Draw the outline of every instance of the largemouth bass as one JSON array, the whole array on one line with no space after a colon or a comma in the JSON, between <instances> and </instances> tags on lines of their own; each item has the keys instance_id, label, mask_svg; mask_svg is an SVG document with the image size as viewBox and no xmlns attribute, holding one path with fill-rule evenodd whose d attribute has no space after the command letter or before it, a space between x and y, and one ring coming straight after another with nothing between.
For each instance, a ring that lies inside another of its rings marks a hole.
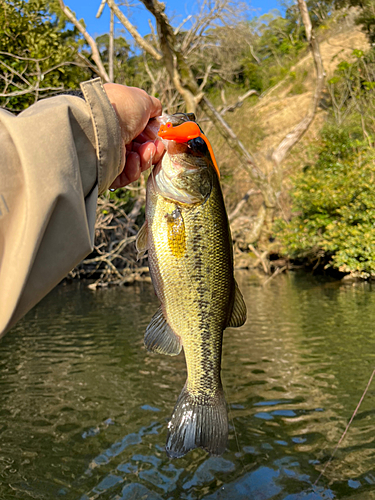
<instances>
[{"instance_id":1,"label":"largemouth bass","mask_svg":"<svg viewBox=\"0 0 375 500\"><path fill-rule=\"evenodd\" d=\"M229 326L236 327L243 325L246 319L246 307L233 275L233 256L231 235L219 180L219 174L211 146L191 114L177 114L162 117L163 123L159 132L166 146L166 152L159 164L155 166L147 181L146 221L137 238L137 249L140 254L148 251L150 273L155 290L161 305L148 326L145 335L145 344L148 350L170 355L178 355L183 347L187 366L187 381L179 397L169 424L166 448L168 456L174 458L181 457L193 448L201 447L213 455L220 455L225 451L228 435L228 421L226 405L220 376L223 330Z\"/></svg>"}]
</instances>

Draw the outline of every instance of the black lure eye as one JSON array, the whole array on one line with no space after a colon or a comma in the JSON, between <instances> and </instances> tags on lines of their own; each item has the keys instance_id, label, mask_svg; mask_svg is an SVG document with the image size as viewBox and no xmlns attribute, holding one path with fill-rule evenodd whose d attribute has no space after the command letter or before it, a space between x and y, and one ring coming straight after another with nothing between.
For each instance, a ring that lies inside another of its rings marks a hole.
<instances>
[{"instance_id":1,"label":"black lure eye","mask_svg":"<svg viewBox=\"0 0 375 500\"><path fill-rule=\"evenodd\" d=\"M206 154L208 150L207 146L205 142L201 137L197 137L197 138L189 140L188 143L189 147L195 152L201 153L202 154Z\"/></svg>"}]
</instances>

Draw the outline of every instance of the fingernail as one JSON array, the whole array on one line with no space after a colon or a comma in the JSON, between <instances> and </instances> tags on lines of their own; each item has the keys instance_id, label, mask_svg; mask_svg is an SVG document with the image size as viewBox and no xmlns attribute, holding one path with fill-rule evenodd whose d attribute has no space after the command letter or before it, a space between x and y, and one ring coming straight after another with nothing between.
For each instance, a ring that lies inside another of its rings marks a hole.
<instances>
[{"instance_id":1,"label":"fingernail","mask_svg":"<svg viewBox=\"0 0 375 500\"><path fill-rule=\"evenodd\" d=\"M155 139L153 142L155 146L156 150L157 150L159 144L163 144L163 141L159 139Z\"/></svg>"}]
</instances>

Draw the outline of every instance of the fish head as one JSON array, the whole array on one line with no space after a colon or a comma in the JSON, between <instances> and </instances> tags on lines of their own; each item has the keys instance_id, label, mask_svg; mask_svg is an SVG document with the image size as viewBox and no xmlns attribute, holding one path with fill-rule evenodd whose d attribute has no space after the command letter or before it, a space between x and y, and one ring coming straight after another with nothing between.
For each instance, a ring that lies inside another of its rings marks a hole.
<instances>
[{"instance_id":1,"label":"fish head","mask_svg":"<svg viewBox=\"0 0 375 500\"><path fill-rule=\"evenodd\" d=\"M159 135L165 146L165 152L162 159L155 167L151 175L151 181L156 192L164 197L183 204L193 204L204 203L210 194L216 173L212 157L205 141L202 137L203 133L196 121L193 113L179 113L172 115L164 115L156 119L160 123Z\"/></svg>"}]
</instances>

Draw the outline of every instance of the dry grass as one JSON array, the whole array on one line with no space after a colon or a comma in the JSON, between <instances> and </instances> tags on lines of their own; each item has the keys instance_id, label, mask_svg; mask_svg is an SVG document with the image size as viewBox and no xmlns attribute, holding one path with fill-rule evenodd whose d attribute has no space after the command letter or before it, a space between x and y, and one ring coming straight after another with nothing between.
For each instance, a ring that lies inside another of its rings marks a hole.
<instances>
[{"instance_id":1,"label":"dry grass","mask_svg":"<svg viewBox=\"0 0 375 500\"><path fill-rule=\"evenodd\" d=\"M226 119L238 135L240 139L256 158L260 165L265 164L264 160L294 126L302 119L311 103L315 75L311 53L306 53L291 70L292 74L280 82L254 105L254 100L246 102L242 107L226 115ZM240 163L233 153L216 131L212 129L208 134L216 154L222 174L224 191L229 212L231 211L238 201L252 186L252 182L241 168ZM325 38L320 44L320 48L327 79L333 74L339 62L345 59L350 60L354 49L368 50L369 46L367 39L357 26L348 30L345 26L340 28L331 37L326 33ZM298 163L303 164L303 151L310 142L315 140L326 118L325 103L328 99L325 92L321 105L313 124L300 143L288 158L286 168L294 169ZM307 91L293 95L293 87L297 79ZM252 197L250 201L253 213L260 204L260 197Z\"/></svg>"}]
</instances>

